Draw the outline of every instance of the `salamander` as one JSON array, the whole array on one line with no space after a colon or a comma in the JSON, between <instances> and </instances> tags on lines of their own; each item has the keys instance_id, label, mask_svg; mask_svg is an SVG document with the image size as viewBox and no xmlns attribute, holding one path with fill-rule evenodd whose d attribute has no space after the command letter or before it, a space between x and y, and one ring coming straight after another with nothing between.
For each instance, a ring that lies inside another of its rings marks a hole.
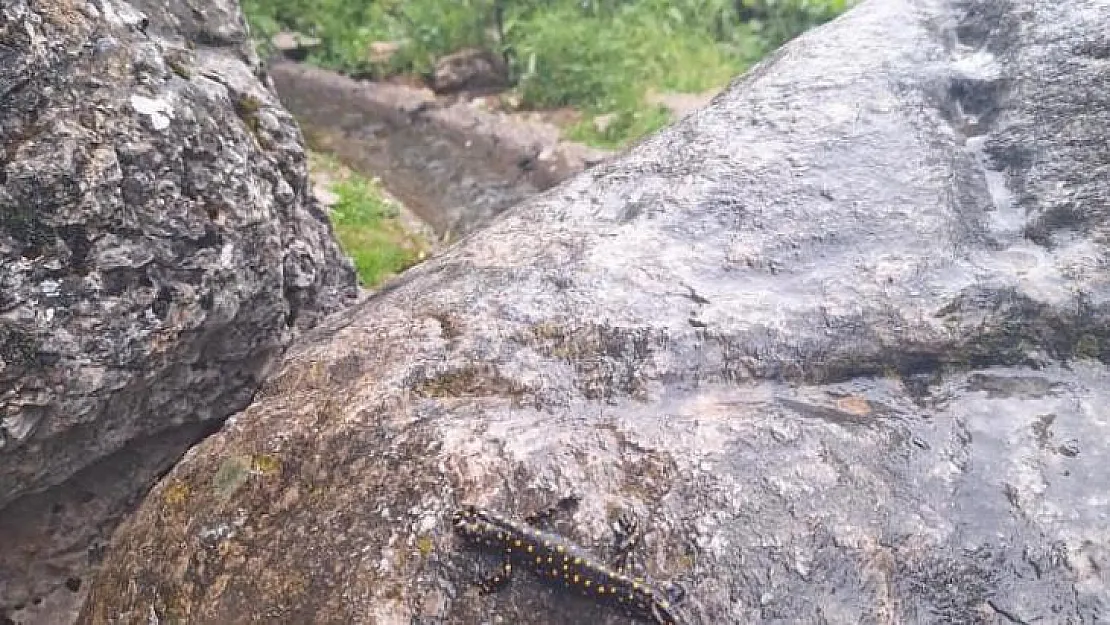
<instances>
[{"instance_id":1,"label":"salamander","mask_svg":"<svg viewBox=\"0 0 1110 625\"><path fill-rule=\"evenodd\" d=\"M483 595L505 588L517 567L528 568L544 581L575 590L599 604L614 607L629 615L654 625L680 625L681 621L673 607L673 594L653 586L647 580L627 575L623 567L610 567L593 558L584 550L556 534L535 527L538 516L530 517L529 522L515 522L491 511L472 506L464 506L453 515L454 531L471 545L501 553L504 559L496 573L478 584Z\"/></svg>"}]
</instances>

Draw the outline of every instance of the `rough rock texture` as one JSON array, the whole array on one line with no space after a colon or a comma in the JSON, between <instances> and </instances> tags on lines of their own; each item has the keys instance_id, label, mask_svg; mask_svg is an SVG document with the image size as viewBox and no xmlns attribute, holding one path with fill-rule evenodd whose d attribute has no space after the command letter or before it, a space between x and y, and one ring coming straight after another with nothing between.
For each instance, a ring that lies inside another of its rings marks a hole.
<instances>
[{"instance_id":1,"label":"rough rock texture","mask_svg":"<svg viewBox=\"0 0 1110 625\"><path fill-rule=\"evenodd\" d=\"M431 86L436 93L452 93L467 91L478 93L502 90L510 86L508 65L501 56L488 50L471 48L459 51L441 58L436 61L432 77Z\"/></svg>"},{"instance_id":2,"label":"rough rock texture","mask_svg":"<svg viewBox=\"0 0 1110 625\"><path fill-rule=\"evenodd\" d=\"M199 437L248 403L263 376L299 327L307 328L357 295L353 270L334 244L325 216L308 201L306 159L298 129L260 78L236 3L216 1L194 9L185 4L14 0L0 5L0 517L0 611L33 601L84 570L97 553L85 551L96 540L106 540L120 512Z\"/></svg>"},{"instance_id":3,"label":"rough rock texture","mask_svg":"<svg viewBox=\"0 0 1110 625\"><path fill-rule=\"evenodd\" d=\"M389 190L445 238L457 238L479 229L501 212L602 160L609 152L559 139L559 129L552 124L526 121L505 113L479 110L469 101L447 102L436 98L430 91L402 85L358 81L317 68L289 62L275 62L269 70L284 104L300 119L310 144L338 156L351 166L378 176Z\"/></svg>"},{"instance_id":4,"label":"rough rock texture","mask_svg":"<svg viewBox=\"0 0 1110 625\"><path fill-rule=\"evenodd\" d=\"M1110 4L1092 1L986 0L956 3L873 0L790 46L734 84L710 106L630 151L509 212L299 344L253 404L169 473L116 535L81 622L302 623L627 623L581 600L549 592L526 575L502 595L478 597L469 581L497 561L477 559L450 534L449 512L461 502L475 502L521 516L572 492L583 501L563 530L586 545L608 540L607 524L623 509L647 522L643 561L649 573L684 585L689 623L1103 623L1110 619L1110 416L1110 274L1107 269L1110 198Z\"/></svg>"}]
</instances>

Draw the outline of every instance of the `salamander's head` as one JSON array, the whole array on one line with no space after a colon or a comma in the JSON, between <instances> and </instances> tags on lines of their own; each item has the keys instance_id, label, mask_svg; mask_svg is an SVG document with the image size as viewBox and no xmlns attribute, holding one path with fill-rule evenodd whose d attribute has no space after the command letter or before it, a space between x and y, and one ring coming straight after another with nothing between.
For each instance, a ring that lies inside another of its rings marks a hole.
<instances>
[{"instance_id":1,"label":"salamander's head","mask_svg":"<svg viewBox=\"0 0 1110 625\"><path fill-rule=\"evenodd\" d=\"M465 505L456 511L452 518L452 524L455 531L464 536L472 536L476 531L479 518L476 506L470 505Z\"/></svg>"},{"instance_id":2,"label":"salamander's head","mask_svg":"<svg viewBox=\"0 0 1110 625\"><path fill-rule=\"evenodd\" d=\"M491 513L473 505L464 505L455 512L452 518L452 523L454 530L457 534L471 542L484 542L488 544L492 536L496 536L501 526L497 517Z\"/></svg>"},{"instance_id":3,"label":"salamander's head","mask_svg":"<svg viewBox=\"0 0 1110 625\"><path fill-rule=\"evenodd\" d=\"M476 506L472 505L465 505L456 510L453 516L453 523L456 527L466 522L476 520L478 516L478 511Z\"/></svg>"}]
</instances>

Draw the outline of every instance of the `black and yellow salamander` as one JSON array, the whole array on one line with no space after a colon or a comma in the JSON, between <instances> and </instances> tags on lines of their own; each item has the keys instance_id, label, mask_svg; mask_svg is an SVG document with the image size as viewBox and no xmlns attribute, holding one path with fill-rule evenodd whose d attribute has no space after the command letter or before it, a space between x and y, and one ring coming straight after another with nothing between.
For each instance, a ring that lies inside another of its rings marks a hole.
<instances>
[{"instance_id":1,"label":"black and yellow salamander","mask_svg":"<svg viewBox=\"0 0 1110 625\"><path fill-rule=\"evenodd\" d=\"M473 506L464 506L453 515L454 531L471 545L502 554L503 562L495 574L479 583L482 594L492 593L506 586L516 567L528 568L544 581L559 584L579 592L597 603L616 608L628 615L655 625L678 625L682 623L674 609L675 593L651 585L646 580L626 574L624 566L610 567L593 558L582 549L560 536L537 527L541 515L535 515L523 523L510 520L496 513ZM627 541L625 547L629 549L633 541Z\"/></svg>"}]
</instances>

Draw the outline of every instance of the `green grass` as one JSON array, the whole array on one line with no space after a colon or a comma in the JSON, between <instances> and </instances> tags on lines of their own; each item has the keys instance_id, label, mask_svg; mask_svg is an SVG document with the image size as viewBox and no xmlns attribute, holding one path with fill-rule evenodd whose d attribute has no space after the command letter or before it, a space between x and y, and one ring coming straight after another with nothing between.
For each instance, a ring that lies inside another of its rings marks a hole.
<instances>
[{"instance_id":1,"label":"green grass","mask_svg":"<svg viewBox=\"0 0 1110 625\"><path fill-rule=\"evenodd\" d=\"M671 122L669 110L643 102L647 90L699 93L722 86L763 55L759 41L739 28L733 33L734 43L721 42L672 14L662 12L650 2L627 5L620 10L584 16L578 8L566 6L532 14L525 22L514 27L521 33L513 43L519 66L518 87L524 103L537 108L572 106L584 110L585 118L567 130L570 138L605 148L618 148ZM603 114L611 120L599 131L594 120Z\"/></svg>"},{"instance_id":2,"label":"green grass","mask_svg":"<svg viewBox=\"0 0 1110 625\"><path fill-rule=\"evenodd\" d=\"M322 38L324 44L310 59L317 64L354 75L378 78L399 73L424 73L430 71L438 57L468 46L481 45L486 42L487 0L242 0L242 6L255 38L266 46L269 37L283 28ZM405 45L385 64L374 63L369 54L369 44L376 41L403 41Z\"/></svg>"},{"instance_id":3,"label":"green grass","mask_svg":"<svg viewBox=\"0 0 1110 625\"><path fill-rule=\"evenodd\" d=\"M386 198L377 182L346 172L329 189L339 198L331 210L331 220L342 249L352 258L361 282L366 287L374 288L388 278L421 261L425 254L425 246L418 236L406 231L398 217L398 210L392 202ZM317 159L321 166L336 172L340 168L332 163Z\"/></svg>"},{"instance_id":4,"label":"green grass","mask_svg":"<svg viewBox=\"0 0 1110 625\"><path fill-rule=\"evenodd\" d=\"M322 38L323 43L309 61L357 76L378 78L398 74L426 75L439 57L465 47L480 46L508 55L517 95L525 108L573 107L585 113L584 120L568 129L569 137L603 147L620 147L669 123L668 112L644 102L646 90L696 93L720 87L786 40L843 12L852 0L669 0L242 0L255 37L264 40L281 28ZM377 41L400 42L400 50L386 62L370 58L370 44ZM594 119L604 114L611 121L599 132Z\"/></svg>"}]
</instances>

